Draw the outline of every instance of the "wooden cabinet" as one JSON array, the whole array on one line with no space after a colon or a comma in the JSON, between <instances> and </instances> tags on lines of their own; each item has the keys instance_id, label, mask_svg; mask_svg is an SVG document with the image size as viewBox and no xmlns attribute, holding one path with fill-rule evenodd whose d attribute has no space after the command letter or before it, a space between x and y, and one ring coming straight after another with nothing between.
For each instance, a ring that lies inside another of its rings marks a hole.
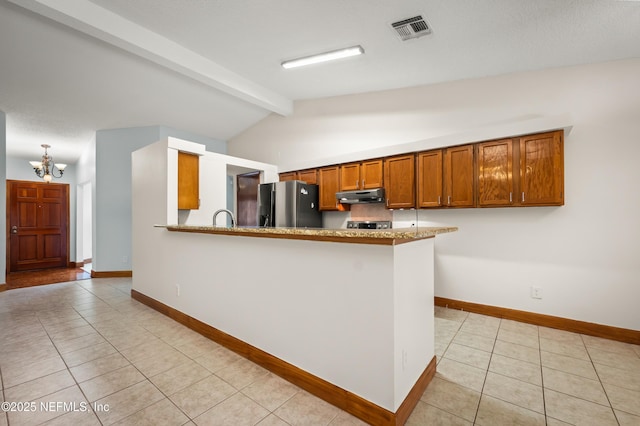
<instances>
[{"instance_id":1,"label":"wooden cabinet","mask_svg":"<svg viewBox=\"0 0 640 426\"><path fill-rule=\"evenodd\" d=\"M340 166L341 191L379 188L383 186L383 159L377 159L375 160L369 160L361 162L344 164Z\"/></svg>"},{"instance_id":2,"label":"wooden cabinet","mask_svg":"<svg viewBox=\"0 0 640 426\"><path fill-rule=\"evenodd\" d=\"M279 174L279 181L301 180L309 184L318 184L318 179L317 177L318 173L318 169L309 169L307 170L296 171L284 172Z\"/></svg>"},{"instance_id":3,"label":"wooden cabinet","mask_svg":"<svg viewBox=\"0 0 640 426\"><path fill-rule=\"evenodd\" d=\"M340 191L340 166L332 166L319 169L318 173L319 195L319 210L324 211L340 210L340 205L337 201L336 196L336 192Z\"/></svg>"},{"instance_id":4,"label":"wooden cabinet","mask_svg":"<svg viewBox=\"0 0 640 426\"><path fill-rule=\"evenodd\" d=\"M518 201L521 206L564 205L563 131L552 132L525 136L519 138L519 168L520 184L519 188L520 196Z\"/></svg>"},{"instance_id":5,"label":"wooden cabinet","mask_svg":"<svg viewBox=\"0 0 640 426\"><path fill-rule=\"evenodd\" d=\"M551 206L564 204L563 189L564 174L563 167L563 135L562 131L531 135L518 138L485 142L477 144L478 185L478 206L483 207L520 206Z\"/></svg>"},{"instance_id":6,"label":"wooden cabinet","mask_svg":"<svg viewBox=\"0 0 640 426\"><path fill-rule=\"evenodd\" d=\"M515 191L514 182L513 163L514 155L512 139L504 139L502 140L484 142L477 145L478 198L478 206L482 207L495 206L508 206L514 204L514 195Z\"/></svg>"},{"instance_id":7,"label":"wooden cabinet","mask_svg":"<svg viewBox=\"0 0 640 426\"><path fill-rule=\"evenodd\" d=\"M419 153L417 156L417 207L422 208L435 208L442 207L443 193L443 151L439 149L431 151Z\"/></svg>"},{"instance_id":8,"label":"wooden cabinet","mask_svg":"<svg viewBox=\"0 0 640 426\"><path fill-rule=\"evenodd\" d=\"M386 203L387 208L410 208L415 207L415 154L404 155L386 158L384 161L384 175Z\"/></svg>"},{"instance_id":9,"label":"wooden cabinet","mask_svg":"<svg viewBox=\"0 0 640 426\"><path fill-rule=\"evenodd\" d=\"M280 181L297 179L320 185L320 210L346 210L350 207L336 202L335 192L385 187L388 208L454 208L526 206L555 206L564 204L563 130L445 148L378 159L349 163L322 168L280 173Z\"/></svg>"},{"instance_id":10,"label":"wooden cabinet","mask_svg":"<svg viewBox=\"0 0 640 426\"><path fill-rule=\"evenodd\" d=\"M199 156L197 155L178 151L178 209L199 209Z\"/></svg>"},{"instance_id":11,"label":"wooden cabinet","mask_svg":"<svg viewBox=\"0 0 640 426\"><path fill-rule=\"evenodd\" d=\"M304 170L297 172L297 179L305 182L309 184L317 184L318 182L318 170L316 169L310 169L308 170Z\"/></svg>"},{"instance_id":12,"label":"wooden cabinet","mask_svg":"<svg viewBox=\"0 0 640 426\"><path fill-rule=\"evenodd\" d=\"M293 171L292 172L288 172L280 173L279 176L279 180L281 181L285 181L296 180L297 178L297 172Z\"/></svg>"},{"instance_id":13,"label":"wooden cabinet","mask_svg":"<svg viewBox=\"0 0 640 426\"><path fill-rule=\"evenodd\" d=\"M472 145L463 145L444 149L444 177L443 181L444 197L443 203L448 207L475 207L474 146Z\"/></svg>"},{"instance_id":14,"label":"wooden cabinet","mask_svg":"<svg viewBox=\"0 0 640 426\"><path fill-rule=\"evenodd\" d=\"M360 177L362 182L361 189L372 189L379 188L383 187L383 161L384 160L380 159L375 160L365 161L361 163L360 172Z\"/></svg>"}]
</instances>

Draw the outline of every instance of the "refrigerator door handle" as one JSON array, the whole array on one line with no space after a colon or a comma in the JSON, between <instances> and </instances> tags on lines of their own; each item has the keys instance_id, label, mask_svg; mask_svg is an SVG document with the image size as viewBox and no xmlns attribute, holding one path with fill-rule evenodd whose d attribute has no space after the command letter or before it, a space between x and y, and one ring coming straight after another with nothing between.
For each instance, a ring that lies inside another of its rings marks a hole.
<instances>
[{"instance_id":1,"label":"refrigerator door handle","mask_svg":"<svg viewBox=\"0 0 640 426\"><path fill-rule=\"evenodd\" d=\"M270 213L268 219L268 226L271 227L275 226L275 205L276 201L275 199L276 195L275 186L273 186L271 191L270 204Z\"/></svg>"}]
</instances>

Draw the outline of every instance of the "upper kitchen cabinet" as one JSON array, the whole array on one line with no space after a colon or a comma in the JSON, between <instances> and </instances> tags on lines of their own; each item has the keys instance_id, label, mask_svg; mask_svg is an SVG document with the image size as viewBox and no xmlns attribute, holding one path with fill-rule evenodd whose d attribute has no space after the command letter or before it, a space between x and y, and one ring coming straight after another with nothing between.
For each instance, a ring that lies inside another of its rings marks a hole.
<instances>
[{"instance_id":1,"label":"upper kitchen cabinet","mask_svg":"<svg viewBox=\"0 0 640 426\"><path fill-rule=\"evenodd\" d=\"M285 181L296 180L297 178L297 172L295 171L291 171L293 172L289 172L279 173L279 180L281 181Z\"/></svg>"},{"instance_id":2,"label":"upper kitchen cabinet","mask_svg":"<svg viewBox=\"0 0 640 426\"><path fill-rule=\"evenodd\" d=\"M474 145L465 145L463 146L452 147L444 150L444 180L443 184L445 200L442 200L447 207L475 207L475 199L474 158Z\"/></svg>"},{"instance_id":3,"label":"upper kitchen cabinet","mask_svg":"<svg viewBox=\"0 0 640 426\"><path fill-rule=\"evenodd\" d=\"M384 178L387 208L410 208L415 207L415 154L409 154L385 158L384 163Z\"/></svg>"},{"instance_id":4,"label":"upper kitchen cabinet","mask_svg":"<svg viewBox=\"0 0 640 426\"><path fill-rule=\"evenodd\" d=\"M308 184L318 184L318 170L316 169L307 169L309 170L304 170L297 172L297 179L305 182Z\"/></svg>"},{"instance_id":5,"label":"upper kitchen cabinet","mask_svg":"<svg viewBox=\"0 0 640 426\"><path fill-rule=\"evenodd\" d=\"M417 191L418 195L417 202L417 207L422 208L435 208L442 207L443 189L443 151L440 149L426 152L417 154Z\"/></svg>"},{"instance_id":6,"label":"upper kitchen cabinet","mask_svg":"<svg viewBox=\"0 0 640 426\"><path fill-rule=\"evenodd\" d=\"M514 203L514 194L515 190L514 183L513 163L514 156L513 143L512 139L504 139L502 140L485 142L477 144L478 186L478 204L480 207L509 206Z\"/></svg>"},{"instance_id":7,"label":"upper kitchen cabinet","mask_svg":"<svg viewBox=\"0 0 640 426\"><path fill-rule=\"evenodd\" d=\"M340 166L341 191L369 189L379 188L383 186L383 159L377 159L375 160L369 160L361 162L344 164Z\"/></svg>"},{"instance_id":8,"label":"upper kitchen cabinet","mask_svg":"<svg viewBox=\"0 0 640 426\"><path fill-rule=\"evenodd\" d=\"M541 134L529 135L518 138L485 142L477 144L478 184L478 206L483 207L520 206L542 206L563 205L563 131L558 131Z\"/></svg>"},{"instance_id":9,"label":"upper kitchen cabinet","mask_svg":"<svg viewBox=\"0 0 640 426\"><path fill-rule=\"evenodd\" d=\"M199 208L199 155L178 151L178 209L189 209L194 210Z\"/></svg>"},{"instance_id":10,"label":"upper kitchen cabinet","mask_svg":"<svg viewBox=\"0 0 640 426\"><path fill-rule=\"evenodd\" d=\"M520 193L519 202L522 206L564 205L564 172L563 149L563 131L555 131L553 132L524 136L519 138Z\"/></svg>"},{"instance_id":11,"label":"upper kitchen cabinet","mask_svg":"<svg viewBox=\"0 0 640 426\"><path fill-rule=\"evenodd\" d=\"M326 211L345 210L337 201L335 193L340 191L340 166L332 166L319 169L318 172L319 196L319 210Z\"/></svg>"}]
</instances>

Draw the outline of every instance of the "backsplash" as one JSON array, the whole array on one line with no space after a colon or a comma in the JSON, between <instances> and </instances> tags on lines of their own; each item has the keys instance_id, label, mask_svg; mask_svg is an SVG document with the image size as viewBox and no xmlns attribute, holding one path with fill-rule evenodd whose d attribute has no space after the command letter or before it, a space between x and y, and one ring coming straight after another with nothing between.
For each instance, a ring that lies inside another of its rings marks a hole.
<instances>
[{"instance_id":1,"label":"backsplash","mask_svg":"<svg viewBox=\"0 0 640 426\"><path fill-rule=\"evenodd\" d=\"M393 221L393 215L392 211L386 208L384 203L368 203L366 204L353 204L351 207L351 220L356 221Z\"/></svg>"},{"instance_id":2,"label":"backsplash","mask_svg":"<svg viewBox=\"0 0 640 426\"><path fill-rule=\"evenodd\" d=\"M398 209L394 210L386 209L384 203L373 203L371 204L355 204L351 206L351 210L346 212L333 211L323 212L323 227L329 229L344 229L347 225L347 221L351 220L356 221L393 221L393 229L416 228L434 226L455 226L455 224L442 223L433 221L429 216L431 211L427 209Z\"/></svg>"}]
</instances>

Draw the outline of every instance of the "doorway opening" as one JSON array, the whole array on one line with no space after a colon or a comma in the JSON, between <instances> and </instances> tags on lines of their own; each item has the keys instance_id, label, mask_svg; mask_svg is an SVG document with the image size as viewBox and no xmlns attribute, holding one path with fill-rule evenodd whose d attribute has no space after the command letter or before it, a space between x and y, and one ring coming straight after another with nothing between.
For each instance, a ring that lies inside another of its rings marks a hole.
<instances>
[{"instance_id":1,"label":"doorway opening","mask_svg":"<svg viewBox=\"0 0 640 426\"><path fill-rule=\"evenodd\" d=\"M238 226L257 226L257 201L258 187L260 183L260 172L258 171L242 174L237 175L236 197L237 203L237 220Z\"/></svg>"},{"instance_id":2,"label":"doorway opening","mask_svg":"<svg viewBox=\"0 0 640 426\"><path fill-rule=\"evenodd\" d=\"M78 279L78 273L85 272L77 268L69 268L69 184L64 184L11 180L7 180L7 237L7 260L6 281L8 288L23 287Z\"/></svg>"}]
</instances>

